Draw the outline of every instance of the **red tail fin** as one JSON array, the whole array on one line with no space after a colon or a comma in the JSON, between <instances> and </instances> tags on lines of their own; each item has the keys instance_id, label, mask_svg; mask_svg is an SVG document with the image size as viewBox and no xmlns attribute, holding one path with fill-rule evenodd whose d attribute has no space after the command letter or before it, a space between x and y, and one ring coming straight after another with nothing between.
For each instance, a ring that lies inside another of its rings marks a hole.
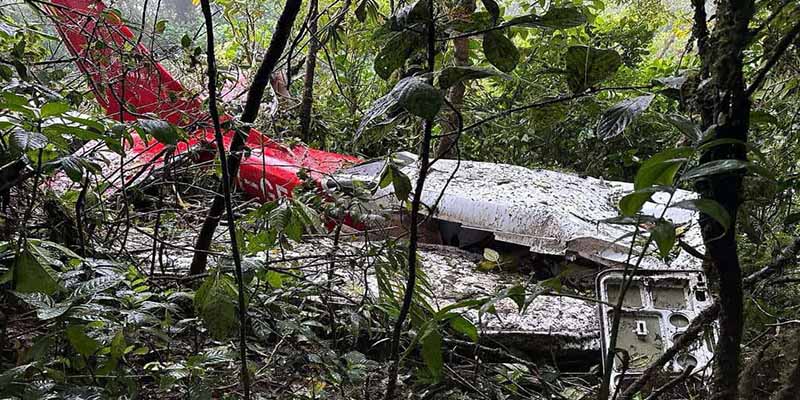
<instances>
[{"instance_id":1,"label":"red tail fin","mask_svg":"<svg viewBox=\"0 0 800 400\"><path fill-rule=\"evenodd\" d=\"M51 5L46 6L46 10L57 22L56 26L70 51L77 59L78 66L89 77L92 90L97 100L111 118L120 119L120 103L126 104L121 114L124 120L133 120L144 114L153 113L159 118L180 126L185 126L204 117L199 99L190 96L184 88L162 65L158 63L140 42L140 37L134 34L122 21L119 15L107 8L103 2L98 0L52 0Z\"/></svg>"}]
</instances>

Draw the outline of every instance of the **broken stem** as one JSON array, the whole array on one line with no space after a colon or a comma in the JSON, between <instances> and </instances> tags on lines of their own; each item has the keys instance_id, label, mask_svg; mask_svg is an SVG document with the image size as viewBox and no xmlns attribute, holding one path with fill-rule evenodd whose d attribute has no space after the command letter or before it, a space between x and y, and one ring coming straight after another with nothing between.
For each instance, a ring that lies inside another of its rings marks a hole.
<instances>
[{"instance_id":1,"label":"broken stem","mask_svg":"<svg viewBox=\"0 0 800 400\"><path fill-rule=\"evenodd\" d=\"M212 120L222 173L222 184L225 208L227 215L231 248L235 269L235 275L238 288L238 306L240 329L239 329L241 368L241 381L244 393L244 399L249 400L250 396L250 384L247 366L246 327L246 314L243 277L235 224L235 217L233 211L231 195L231 182L229 175L228 164L216 101L216 83L217 73L214 49L214 37L210 0L201 0L201 6L205 21L207 38L207 51L209 102L209 112Z\"/></svg>"}]
</instances>

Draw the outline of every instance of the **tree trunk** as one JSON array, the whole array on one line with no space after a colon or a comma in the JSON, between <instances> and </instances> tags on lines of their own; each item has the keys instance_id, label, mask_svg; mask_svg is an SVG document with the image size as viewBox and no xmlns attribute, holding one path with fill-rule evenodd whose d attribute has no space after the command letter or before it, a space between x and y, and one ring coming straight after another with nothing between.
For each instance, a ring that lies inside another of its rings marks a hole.
<instances>
[{"instance_id":1,"label":"tree trunk","mask_svg":"<svg viewBox=\"0 0 800 400\"><path fill-rule=\"evenodd\" d=\"M740 203L743 174L738 172L713 175L698 181L696 187L703 197L714 200L723 206L731 216L731 225L726 229L706 215L702 215L700 223L708 254L719 278L720 314L720 336L714 364L713 399L736 400L740 365L740 347L743 325L743 306L742 273L738 257L736 237L736 218ZM718 2L716 27L710 37L698 37L703 73L710 77L711 82L699 91L698 100L703 129L714 126L714 136L708 140L724 139L734 139L745 143L748 136L750 105L743 74L743 52L747 45L749 23L753 16L754 5L752 0L728 0ZM701 164L726 159L746 160L746 148L742 145L722 145L712 147L701 155ZM696 9L696 32L706 31L705 22L704 1L694 1ZM698 20L698 13L702 14L703 21Z\"/></svg>"},{"instance_id":2,"label":"tree trunk","mask_svg":"<svg viewBox=\"0 0 800 400\"><path fill-rule=\"evenodd\" d=\"M313 97L313 89L317 55L319 47L319 41L317 37L318 18L317 11L318 5L318 0L310 0L309 4L308 19L308 30L310 38L306 63L304 86L299 118L301 134L302 139L307 143L311 140L310 129L312 113Z\"/></svg>"},{"instance_id":3,"label":"tree trunk","mask_svg":"<svg viewBox=\"0 0 800 400\"><path fill-rule=\"evenodd\" d=\"M254 122L258 114L261 102L266 88L270 83L271 75L285 48L292 28L302 2L301 0L287 0L277 24L265 57L256 74L248 92L247 98L243 113L240 119L243 123L248 124ZM206 269L208 252L225 205L221 184L201 228L195 243L195 251L190 269L190 275L203 273ZM238 173L246 137L250 131L246 129L237 130L230 145L229 176L231 181Z\"/></svg>"},{"instance_id":4,"label":"tree trunk","mask_svg":"<svg viewBox=\"0 0 800 400\"><path fill-rule=\"evenodd\" d=\"M457 139L456 132L458 128L458 116L451 110L446 119L442 125L442 133L446 135L441 137L436 150L436 157L455 158L455 146ZM455 62L457 66L466 66L470 65L469 37L454 39L454 52ZM465 86L463 82L459 82L450 89L448 96L448 100L456 110L460 111L464 103ZM462 0L457 10L457 14L459 18L469 19L476 7L475 0Z\"/></svg>"}]
</instances>

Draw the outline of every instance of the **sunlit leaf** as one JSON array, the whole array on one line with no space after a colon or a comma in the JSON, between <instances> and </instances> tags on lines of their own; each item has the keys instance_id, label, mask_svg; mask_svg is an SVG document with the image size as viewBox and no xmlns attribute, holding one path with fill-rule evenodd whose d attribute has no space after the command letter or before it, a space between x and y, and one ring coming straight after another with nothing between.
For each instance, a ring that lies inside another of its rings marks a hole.
<instances>
[{"instance_id":1,"label":"sunlit leaf","mask_svg":"<svg viewBox=\"0 0 800 400\"><path fill-rule=\"evenodd\" d=\"M615 50L607 49L599 49L586 46L570 46L565 55L566 69L568 76L568 83L571 90L576 93L580 93L613 76L622 64L622 58Z\"/></svg>"},{"instance_id":2,"label":"sunlit leaf","mask_svg":"<svg viewBox=\"0 0 800 400\"><path fill-rule=\"evenodd\" d=\"M40 117L44 119L45 118L61 115L69 110L69 105L65 103L59 102L48 102L41 107L40 112Z\"/></svg>"},{"instance_id":3,"label":"sunlit leaf","mask_svg":"<svg viewBox=\"0 0 800 400\"><path fill-rule=\"evenodd\" d=\"M656 185L658 186L647 186L629 193L622 198L619 203L619 207L623 216L632 216L639 212L644 204L649 200L654 193L663 192L670 193L674 191L674 188L667 186Z\"/></svg>"},{"instance_id":4,"label":"sunlit leaf","mask_svg":"<svg viewBox=\"0 0 800 400\"><path fill-rule=\"evenodd\" d=\"M468 337L472 342L476 342L479 340L477 327L471 322L462 316L457 316L450 319L449 323L452 329Z\"/></svg>"},{"instance_id":5,"label":"sunlit leaf","mask_svg":"<svg viewBox=\"0 0 800 400\"><path fill-rule=\"evenodd\" d=\"M634 186L636 190L655 185L671 186L674 182L675 176L683 163L687 162L692 155L695 154L695 149L688 147L680 147L673 149L669 149L656 154L644 162L638 171L634 181Z\"/></svg>"}]
</instances>

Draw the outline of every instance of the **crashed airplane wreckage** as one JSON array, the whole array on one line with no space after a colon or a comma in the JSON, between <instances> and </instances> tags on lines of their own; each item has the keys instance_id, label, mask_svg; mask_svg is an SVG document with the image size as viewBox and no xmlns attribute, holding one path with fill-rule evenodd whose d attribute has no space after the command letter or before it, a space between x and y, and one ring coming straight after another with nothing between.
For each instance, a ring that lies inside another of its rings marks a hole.
<instances>
[{"instance_id":1,"label":"crashed airplane wreckage","mask_svg":"<svg viewBox=\"0 0 800 400\"><path fill-rule=\"evenodd\" d=\"M471 250L492 247L517 255L526 267L490 273L475 271L482 257L468 252L439 254L423 250L421 254L441 308L469 296L492 294L514 281L534 282L560 276L587 296L542 292L521 313L509 298L495 304L496 312L480 321L484 339L497 340L523 352L540 353L553 360L582 360L583 365L598 364L609 345L612 304L617 302L624 275L619 268L631 265L632 225L607 223L618 215L616 204L623 195L633 190L633 185L551 171L480 162L440 160L432 165L421 197L442 244ZM214 140L201 103L160 65L115 13L98 0L55 0L45 7L81 70L87 75L94 94L111 119L130 122L151 118L166 121L192 132L189 139L170 148L153 139L146 141L135 134L126 148L127 158L143 168L157 167L166 149L181 154ZM625 350L631 359L626 371L614 364L614 383L634 375L673 344L693 318L712 303L700 260L679 247L668 262L652 253L644 255L629 290L625 293L617 347ZM312 149L301 145L284 146L251 128L246 141L250 151L243 160L236 182L246 194L265 201L292 194L292 188L301 183L297 173L306 169L324 192L346 191L355 185L373 186L376 191L371 207L383 211L402 210L390 187L378 188L387 160L362 162L359 158ZM671 195L657 192L641 211L646 215L664 217L681 227L680 242L701 252L703 245L695 212L665 206L695 195L680 189ZM709 326L705 340L667 366L673 371L705 366L711 360L715 331ZM394 159L413 183L418 167L414 154L400 153ZM230 145L233 131L226 132L225 145ZM130 66L130 59L138 60L138 65Z\"/></svg>"}]
</instances>

